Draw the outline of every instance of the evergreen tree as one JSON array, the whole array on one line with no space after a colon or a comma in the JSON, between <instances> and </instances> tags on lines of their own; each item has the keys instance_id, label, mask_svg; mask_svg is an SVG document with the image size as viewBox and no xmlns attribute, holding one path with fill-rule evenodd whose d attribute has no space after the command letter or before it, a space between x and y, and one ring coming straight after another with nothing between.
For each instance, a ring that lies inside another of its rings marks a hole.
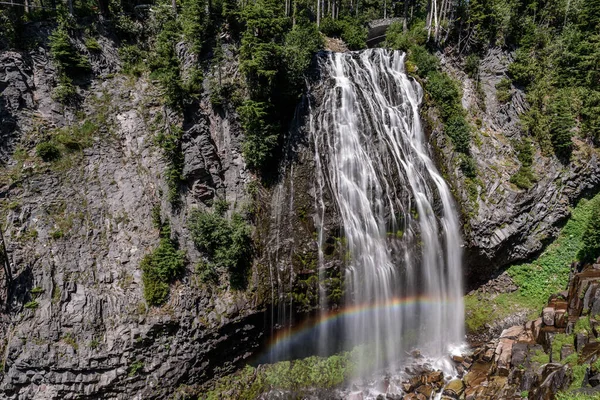
<instances>
[{"instance_id":1,"label":"evergreen tree","mask_svg":"<svg viewBox=\"0 0 600 400\"><path fill-rule=\"evenodd\" d=\"M568 160L570 157L572 149L572 130L575 125L575 123L567 97L561 94L554 101L551 107L552 111L550 122L550 130L552 145L557 156Z\"/></svg>"}]
</instances>

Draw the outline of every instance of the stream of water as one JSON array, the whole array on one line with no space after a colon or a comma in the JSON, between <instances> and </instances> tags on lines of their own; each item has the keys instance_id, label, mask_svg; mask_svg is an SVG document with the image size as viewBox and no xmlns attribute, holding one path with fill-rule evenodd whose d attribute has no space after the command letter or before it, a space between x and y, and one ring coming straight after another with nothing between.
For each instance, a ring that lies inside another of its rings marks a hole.
<instances>
[{"instance_id":1,"label":"stream of water","mask_svg":"<svg viewBox=\"0 0 600 400\"><path fill-rule=\"evenodd\" d=\"M338 331L333 338L325 325L319 334L322 347L341 341L351 347L369 342L368 363L392 369L408 350L415 347L433 357L445 355L450 347L463 341L462 264L461 237L456 208L447 185L432 161L429 147L419 118L419 108L423 95L420 85L406 74L404 69L405 53L381 49L372 49L361 52L331 53L321 59L321 73L329 80L324 97L319 104L312 104L309 121L317 165L316 193L323 197L326 190L333 196L340 218L348 254L345 280L345 307L369 311L356 313L344 319L341 337ZM328 212L324 207L325 201L317 200L321 223ZM326 296L321 296L323 309L327 309ZM318 232L325 230L322 223Z\"/></svg>"}]
</instances>

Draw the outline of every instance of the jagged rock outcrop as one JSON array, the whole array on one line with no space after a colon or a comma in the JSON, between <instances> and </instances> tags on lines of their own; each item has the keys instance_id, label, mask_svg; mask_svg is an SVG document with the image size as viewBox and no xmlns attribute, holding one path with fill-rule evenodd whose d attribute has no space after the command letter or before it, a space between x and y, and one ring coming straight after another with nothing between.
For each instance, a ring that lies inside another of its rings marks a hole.
<instances>
[{"instance_id":1,"label":"jagged rock outcrop","mask_svg":"<svg viewBox=\"0 0 600 400\"><path fill-rule=\"evenodd\" d=\"M514 262L526 260L538 253L555 237L569 215L569 208L583 196L589 195L600 190L600 153L589 145L574 137L575 148L569 164L565 165L555 156L543 154L536 145L532 169L537 180L530 189L521 189L509 182L511 177L516 173L520 166L514 146L515 141L523 138L520 116L528 107L522 89L512 86L510 102L504 103L498 102L496 86L506 76L508 64L512 61L513 54L497 48L491 48L481 59L479 70L480 86L464 72L460 61L449 55L441 55L443 69L462 83L463 95L463 106L468 112L476 131L473 135L471 152L478 169L477 179L469 184L459 170L451 144L436 125L435 113L429 113L432 137L439 154L439 160L446 172L446 177L452 182L463 209L464 221L467 277L470 287L483 283L502 272L503 268Z\"/></svg>"}]
</instances>

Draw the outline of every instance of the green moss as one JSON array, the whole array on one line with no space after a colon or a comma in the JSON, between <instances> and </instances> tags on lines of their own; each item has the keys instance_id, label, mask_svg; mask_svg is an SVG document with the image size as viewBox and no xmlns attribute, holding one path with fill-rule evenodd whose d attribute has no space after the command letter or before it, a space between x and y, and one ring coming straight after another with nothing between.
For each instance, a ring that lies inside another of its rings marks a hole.
<instances>
[{"instance_id":1,"label":"green moss","mask_svg":"<svg viewBox=\"0 0 600 400\"><path fill-rule=\"evenodd\" d=\"M560 359L560 354L561 350L564 345L574 345L574 336L572 335L561 334L557 334L554 338L552 342L552 350L551 348L553 362L558 362Z\"/></svg>"},{"instance_id":2,"label":"green moss","mask_svg":"<svg viewBox=\"0 0 600 400\"><path fill-rule=\"evenodd\" d=\"M574 365L573 368L573 381L570 387L571 390L581 388L583 383L584 378L588 367L587 365ZM570 399L574 399L576 398L564 397L563 400Z\"/></svg>"},{"instance_id":3,"label":"green moss","mask_svg":"<svg viewBox=\"0 0 600 400\"><path fill-rule=\"evenodd\" d=\"M76 350L78 349L78 345L77 342L72 334L73 333L67 333L62 339L62 341L70 346L74 349Z\"/></svg>"},{"instance_id":4,"label":"green moss","mask_svg":"<svg viewBox=\"0 0 600 400\"><path fill-rule=\"evenodd\" d=\"M516 292L493 295L486 295L482 294L468 295L464 297L465 307L465 321L466 327L469 332L475 332L480 331L484 328L486 324L493 324L517 312L525 312L529 313L529 318L536 318L539 308L537 302L522 296L517 290Z\"/></svg>"},{"instance_id":5,"label":"green moss","mask_svg":"<svg viewBox=\"0 0 600 400\"><path fill-rule=\"evenodd\" d=\"M574 333L576 334L583 333L588 334L592 332L589 315L588 317L580 317L577 321L574 328Z\"/></svg>"},{"instance_id":6,"label":"green moss","mask_svg":"<svg viewBox=\"0 0 600 400\"><path fill-rule=\"evenodd\" d=\"M556 396L556 400L596 400L600 399L600 395L592 395L581 393L564 392L562 393L557 393ZM581 380L580 384L583 380L583 376L582 375Z\"/></svg>"},{"instance_id":7,"label":"green moss","mask_svg":"<svg viewBox=\"0 0 600 400\"><path fill-rule=\"evenodd\" d=\"M535 363L539 363L540 365L547 364L549 361L549 355L544 352L545 351L540 350L536 350L535 354L531 357L531 361Z\"/></svg>"},{"instance_id":8,"label":"green moss","mask_svg":"<svg viewBox=\"0 0 600 400\"><path fill-rule=\"evenodd\" d=\"M36 286L30 290L30 292L32 295L37 296L45 292L46 291L42 288L38 286Z\"/></svg>"}]
</instances>

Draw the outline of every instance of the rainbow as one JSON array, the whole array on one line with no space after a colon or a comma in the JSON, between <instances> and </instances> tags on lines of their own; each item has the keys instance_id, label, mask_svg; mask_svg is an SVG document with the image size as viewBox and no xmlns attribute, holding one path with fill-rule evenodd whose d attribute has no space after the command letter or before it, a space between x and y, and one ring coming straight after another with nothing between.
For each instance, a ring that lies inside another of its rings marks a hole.
<instances>
[{"instance_id":1,"label":"rainbow","mask_svg":"<svg viewBox=\"0 0 600 400\"><path fill-rule=\"evenodd\" d=\"M417 306L438 306L444 304L449 304L463 300L461 298L453 299L442 299L438 297L422 296L403 297L395 297L383 302L355 305L339 310L321 314L316 318L311 318L296 326L282 330L275 335L270 341L267 347L267 352L282 348L286 345L302 339L302 337L307 335L311 332L324 327L338 323L346 318L353 318L365 313L394 310L404 307Z\"/></svg>"}]
</instances>

